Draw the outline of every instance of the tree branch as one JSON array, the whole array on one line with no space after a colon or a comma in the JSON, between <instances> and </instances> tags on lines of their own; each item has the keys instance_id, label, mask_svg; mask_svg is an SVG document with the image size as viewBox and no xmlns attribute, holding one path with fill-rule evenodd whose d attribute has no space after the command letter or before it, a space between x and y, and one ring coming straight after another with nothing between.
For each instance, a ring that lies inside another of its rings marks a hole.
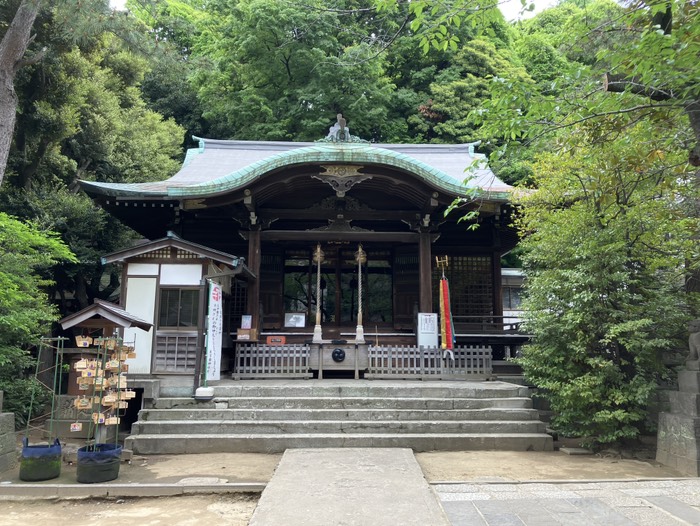
<instances>
[{"instance_id":1,"label":"tree branch","mask_svg":"<svg viewBox=\"0 0 700 526\"><path fill-rule=\"evenodd\" d=\"M40 62L46 54L48 49L47 47L43 47L40 51L29 57L25 57L17 63L17 69Z\"/></svg>"},{"instance_id":2,"label":"tree branch","mask_svg":"<svg viewBox=\"0 0 700 526\"><path fill-rule=\"evenodd\" d=\"M621 75L614 75L606 72L603 79L603 87L604 91L617 93L626 92L644 96L656 101L680 100L673 91L667 91L644 85L633 78L626 78ZM693 166L700 167L700 99L696 98L695 100L691 100L684 104L684 109L689 119L691 127L696 138L696 144L689 152L689 163Z\"/></svg>"},{"instance_id":3,"label":"tree branch","mask_svg":"<svg viewBox=\"0 0 700 526\"><path fill-rule=\"evenodd\" d=\"M605 73L603 79L603 90L609 92L620 93L627 92L645 96L655 101L664 101L676 98L675 94L671 91L662 90L647 86L639 82L633 77L628 79L622 75L614 75L610 73Z\"/></svg>"}]
</instances>

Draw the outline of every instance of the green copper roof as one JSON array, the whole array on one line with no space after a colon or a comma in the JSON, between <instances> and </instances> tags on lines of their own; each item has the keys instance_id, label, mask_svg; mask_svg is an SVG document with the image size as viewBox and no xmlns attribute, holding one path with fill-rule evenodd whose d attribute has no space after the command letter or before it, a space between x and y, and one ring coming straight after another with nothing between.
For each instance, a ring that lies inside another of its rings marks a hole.
<instances>
[{"instance_id":1,"label":"green copper roof","mask_svg":"<svg viewBox=\"0 0 700 526\"><path fill-rule=\"evenodd\" d=\"M501 182L483 162L466 183L462 180L469 175L465 170L474 161L485 161L484 157L473 153L473 145L373 145L366 143L334 143L330 142L308 143L245 141L223 141L200 139L200 147L189 150L181 170L168 180L153 183L123 184L82 182L83 187L89 192L103 195L144 197L201 198L239 189L275 170L288 166L331 163L338 164L380 165L398 169L421 179L442 192L458 196L473 188L479 189L484 197L499 200L508 200L511 187Z\"/></svg>"},{"instance_id":2,"label":"green copper roof","mask_svg":"<svg viewBox=\"0 0 700 526\"><path fill-rule=\"evenodd\" d=\"M437 169L401 153L359 144L332 144L328 143L288 151L276 154L228 174L208 182L186 187L168 189L168 195L176 197L201 196L228 191L246 185L267 173L286 166L305 164L336 163L387 165L413 173L428 181L453 193L464 192L464 186L455 183L453 179Z\"/></svg>"}]
</instances>

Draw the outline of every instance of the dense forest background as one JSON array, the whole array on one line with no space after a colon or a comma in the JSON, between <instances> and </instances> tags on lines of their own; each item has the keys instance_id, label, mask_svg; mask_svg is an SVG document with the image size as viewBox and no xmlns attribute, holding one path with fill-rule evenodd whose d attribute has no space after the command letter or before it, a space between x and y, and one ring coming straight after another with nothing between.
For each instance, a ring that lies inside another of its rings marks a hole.
<instances>
[{"instance_id":1,"label":"dense forest background","mask_svg":"<svg viewBox=\"0 0 700 526\"><path fill-rule=\"evenodd\" d=\"M38 277L26 290L42 286L62 314L115 294L119 276L105 276L99 257L126 245L134 235L79 192L78 180L130 182L166 179L176 171L194 135L224 139L312 141L323 137L339 112L344 115L353 134L377 143L456 143L477 141L501 179L528 191L518 193L523 263L528 273L528 325L536 340L522 360L531 381L560 396L554 400L562 428L606 442L637 435L655 384L665 373L659 362L659 352L680 346L687 320L698 315L697 293L700 139L700 7L692 0L637 1L622 5L609 0L565 0L528 20L508 24L491 0L455 0L439 3L422 0L127 0L128 11L112 11L105 0L0 0L0 36L6 41L18 12L34 13L26 52L10 64L0 45L0 79L16 93L16 119L0 194L1 221L9 225L10 216L31 224L31 233L54 231L72 251L26 267L26 274ZM8 346L19 350L43 329L37 322ZM0 319L13 309L6 301ZM0 241L8 250L7 234Z\"/></svg>"},{"instance_id":2,"label":"dense forest background","mask_svg":"<svg viewBox=\"0 0 700 526\"><path fill-rule=\"evenodd\" d=\"M14 85L18 97L17 118L0 201L1 209L21 219L30 219L60 234L80 261L54 268L55 290L62 309L87 307L94 298L108 298L117 286L116 276L106 281L98 257L123 246L132 235L78 192L78 179L123 182L165 179L176 171L194 135L217 138L308 141L322 138L340 111L347 117L352 133L377 143L451 143L481 141L480 150L489 154L508 144L506 157L491 161L496 173L511 185L531 181L533 154L551 147L525 137L530 127L514 122L484 121L485 104L493 102L494 79L504 79L546 98L562 90L565 74L598 64L600 52L626 36L609 28L624 15L624 8L611 1L567 1L526 21L508 24L494 4L454 2L453 11L436 11L425 21L404 2L343 1L335 2L272 0L185 0L129 1L127 12L112 11L104 0L64 1L43 5L38 12L27 56L36 58L17 70ZM0 36L7 29L21 1L5 0L0 5ZM553 108L548 118L556 121L559 110ZM536 101L526 93L525 108ZM603 68L586 76L603 76Z\"/></svg>"}]
</instances>

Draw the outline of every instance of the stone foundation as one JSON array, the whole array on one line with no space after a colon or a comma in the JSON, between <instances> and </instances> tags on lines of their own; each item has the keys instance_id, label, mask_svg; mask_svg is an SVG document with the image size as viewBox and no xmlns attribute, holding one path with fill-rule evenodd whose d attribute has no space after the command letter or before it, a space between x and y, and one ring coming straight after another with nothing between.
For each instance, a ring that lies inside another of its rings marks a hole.
<instances>
[{"instance_id":1,"label":"stone foundation","mask_svg":"<svg viewBox=\"0 0 700 526\"><path fill-rule=\"evenodd\" d=\"M663 412L659 414L659 422L657 444L657 461L674 469L686 475L696 477L700 475L700 371L680 371L678 375L679 391L669 393L670 412Z\"/></svg>"},{"instance_id":2,"label":"stone foundation","mask_svg":"<svg viewBox=\"0 0 700 526\"><path fill-rule=\"evenodd\" d=\"M17 448L15 430L15 418L13 413L0 413L0 473L6 471L13 469L17 463Z\"/></svg>"}]
</instances>

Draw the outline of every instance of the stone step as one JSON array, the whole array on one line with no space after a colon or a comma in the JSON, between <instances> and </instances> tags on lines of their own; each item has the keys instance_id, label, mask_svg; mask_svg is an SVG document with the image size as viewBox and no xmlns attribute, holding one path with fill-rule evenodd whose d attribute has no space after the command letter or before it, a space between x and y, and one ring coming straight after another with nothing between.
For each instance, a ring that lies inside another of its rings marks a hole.
<instances>
[{"instance_id":1,"label":"stone step","mask_svg":"<svg viewBox=\"0 0 700 526\"><path fill-rule=\"evenodd\" d=\"M351 420L396 421L445 420L538 420L539 416L538 411L531 409L509 408L459 409L434 410L412 409L369 408L331 409L322 408L318 409L293 408L289 409L211 409L179 408L175 409L157 409L143 410L139 415L139 421L167 421L171 420L186 421L206 420L210 421L225 420L245 421L252 420L285 420L289 421L306 420Z\"/></svg>"},{"instance_id":2,"label":"stone step","mask_svg":"<svg viewBox=\"0 0 700 526\"><path fill-rule=\"evenodd\" d=\"M136 422L132 427L132 435L172 435L176 434L187 435L200 433L230 435L241 434L273 434L277 433L290 434L367 433L385 434L390 433L428 434L489 433L545 433L545 425L537 420L515 421L383 421L321 420L273 421L191 420L180 421L170 420L171 421Z\"/></svg>"},{"instance_id":3,"label":"stone step","mask_svg":"<svg viewBox=\"0 0 700 526\"><path fill-rule=\"evenodd\" d=\"M199 434L131 435L126 439L125 448L130 449L136 454L176 454L241 452L262 453L278 453L290 448L367 447L406 447L418 451L461 451L490 450L513 451L551 451L553 447L551 436L540 433L497 433L411 434L407 433L359 434L332 433L328 434L259 434L241 435Z\"/></svg>"},{"instance_id":4,"label":"stone step","mask_svg":"<svg viewBox=\"0 0 700 526\"><path fill-rule=\"evenodd\" d=\"M532 407L532 399L525 397L484 398L457 398L406 397L402 398L370 397L252 397L216 397L211 401L199 402L191 398L170 398L158 399L155 404L155 409L191 408L196 410L216 408L241 409L341 409L368 408L404 410L413 409L432 410L471 409L496 408L509 408L528 409Z\"/></svg>"},{"instance_id":5,"label":"stone step","mask_svg":"<svg viewBox=\"0 0 700 526\"><path fill-rule=\"evenodd\" d=\"M223 381L213 385L213 399L201 401L190 398L164 398L155 401L154 408L142 410L126 442L139 454L154 454L214 452L279 452L289 448L354 447L408 447L419 451L444 450L552 450L552 438L547 435L525 387L501 382L449 381L302 380L296 381L271 380L267 381Z\"/></svg>"},{"instance_id":6,"label":"stone step","mask_svg":"<svg viewBox=\"0 0 700 526\"><path fill-rule=\"evenodd\" d=\"M499 381L491 382L449 381L431 382L373 381L348 381L344 383L300 380L295 382L277 383L262 383L244 382L211 386L214 390L214 398L247 397L352 397L413 398L488 398L525 397L529 395L529 388Z\"/></svg>"}]
</instances>

